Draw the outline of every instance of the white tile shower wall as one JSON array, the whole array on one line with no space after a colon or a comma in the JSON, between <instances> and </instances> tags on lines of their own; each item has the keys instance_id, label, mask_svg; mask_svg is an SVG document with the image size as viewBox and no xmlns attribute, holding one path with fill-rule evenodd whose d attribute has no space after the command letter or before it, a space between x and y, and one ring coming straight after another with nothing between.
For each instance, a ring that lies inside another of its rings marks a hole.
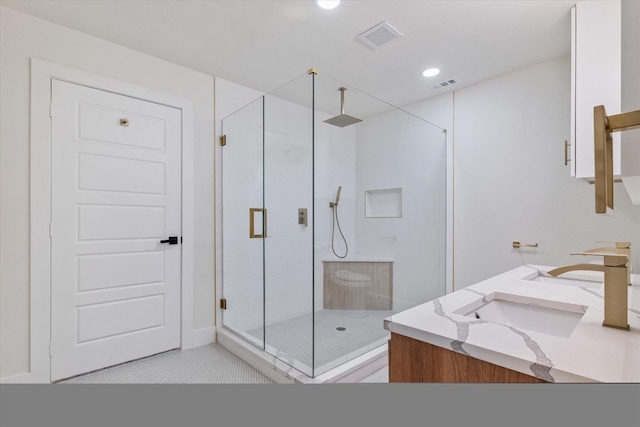
<instances>
[{"instance_id":1,"label":"white tile shower wall","mask_svg":"<svg viewBox=\"0 0 640 427\"><path fill-rule=\"evenodd\" d=\"M357 141L357 177L356 238L361 255L394 258L394 283L393 287L394 309L405 309L445 294L445 254L446 168L446 138L441 129L426 123L401 111L393 111L367 120L360 124ZM386 189L389 188L402 188L402 216L398 218L364 218L364 194L366 190Z\"/></svg>"},{"instance_id":2,"label":"white tile shower wall","mask_svg":"<svg viewBox=\"0 0 640 427\"><path fill-rule=\"evenodd\" d=\"M315 175L315 191L316 212L315 225L316 229L315 238L315 309L320 311L323 307L323 259L337 259L331 248L331 232L333 211L328 204L335 199L338 186L342 187L337 213L340 226L348 245L348 257L358 252L355 236L355 202L357 194L355 164L356 166L356 132L357 126L349 126L341 128L321 122L331 116L327 114L317 113L315 130L316 134L315 155L316 162ZM334 232L334 247L338 255L344 255L345 248L336 224Z\"/></svg>"},{"instance_id":3,"label":"white tile shower wall","mask_svg":"<svg viewBox=\"0 0 640 427\"><path fill-rule=\"evenodd\" d=\"M316 110L315 143L315 154L311 149L311 108L268 96L265 109L265 118L267 129L266 147L265 196L269 211L269 236L266 242L266 324L309 313L313 310L312 291L315 287L316 310L322 309L322 260L330 253L330 232L332 212L328 205L334 198L338 185L344 186L340 201L341 225L346 237L353 243L354 239L353 219L349 214L353 212L354 188L354 130L334 128L320 121L330 116ZM306 208L308 212L308 227L297 223L297 208ZM314 214L313 187L315 182L315 219ZM312 161L315 165L315 180L312 175ZM315 225L315 243L313 233L312 224ZM316 245L312 253L312 241Z\"/></svg>"}]
</instances>

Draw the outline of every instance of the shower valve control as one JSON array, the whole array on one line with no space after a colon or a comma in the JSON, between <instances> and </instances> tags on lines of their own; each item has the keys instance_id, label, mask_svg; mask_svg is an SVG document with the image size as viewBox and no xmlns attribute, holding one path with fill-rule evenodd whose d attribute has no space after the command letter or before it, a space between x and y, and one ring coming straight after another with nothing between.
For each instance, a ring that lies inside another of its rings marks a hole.
<instances>
[{"instance_id":1,"label":"shower valve control","mask_svg":"<svg viewBox=\"0 0 640 427\"><path fill-rule=\"evenodd\" d=\"M308 226L307 215L307 208L299 208L298 211L298 224L306 226Z\"/></svg>"}]
</instances>

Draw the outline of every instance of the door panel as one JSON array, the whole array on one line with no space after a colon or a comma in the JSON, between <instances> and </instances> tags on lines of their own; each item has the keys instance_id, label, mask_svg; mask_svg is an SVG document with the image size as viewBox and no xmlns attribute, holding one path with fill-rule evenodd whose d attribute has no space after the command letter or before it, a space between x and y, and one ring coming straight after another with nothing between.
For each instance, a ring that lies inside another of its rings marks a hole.
<instances>
[{"instance_id":1,"label":"door panel","mask_svg":"<svg viewBox=\"0 0 640 427\"><path fill-rule=\"evenodd\" d=\"M165 123L162 118L147 116L149 109L141 109L134 104L129 108L121 108L117 106L110 108L99 105L94 105L79 101L78 105L79 115L82 119L78 124L80 138L84 140L91 140L132 146L138 148L152 149L164 152L165 148ZM121 118L128 121L120 125ZM116 122L120 126L115 126Z\"/></svg>"},{"instance_id":2,"label":"door panel","mask_svg":"<svg viewBox=\"0 0 640 427\"><path fill-rule=\"evenodd\" d=\"M139 238L155 238L160 239L164 236L166 211L163 207L116 206L79 205L77 210L78 226L78 240L134 239Z\"/></svg>"},{"instance_id":3,"label":"door panel","mask_svg":"<svg viewBox=\"0 0 640 427\"><path fill-rule=\"evenodd\" d=\"M181 246L161 244L160 240L181 234L181 116L180 110L124 96L54 80L52 84L52 281L52 350L51 377L53 381L179 347L180 343L180 276Z\"/></svg>"},{"instance_id":4,"label":"door panel","mask_svg":"<svg viewBox=\"0 0 640 427\"><path fill-rule=\"evenodd\" d=\"M143 193L152 194L163 194L165 178L164 164L160 162L154 162L117 158L98 155L80 154L78 158L79 164L79 189L85 190ZM116 170L120 173L114 175L104 171Z\"/></svg>"},{"instance_id":5,"label":"door panel","mask_svg":"<svg viewBox=\"0 0 640 427\"><path fill-rule=\"evenodd\" d=\"M164 251L155 251L153 252L134 252L114 254L83 255L78 257L78 291L103 289L160 282L164 282Z\"/></svg>"},{"instance_id":6,"label":"door panel","mask_svg":"<svg viewBox=\"0 0 640 427\"><path fill-rule=\"evenodd\" d=\"M86 305L78 308L78 342L81 343L102 338L120 335L150 328L163 326L164 320L164 294L156 295L138 298L133 298L115 303L110 302Z\"/></svg>"}]
</instances>

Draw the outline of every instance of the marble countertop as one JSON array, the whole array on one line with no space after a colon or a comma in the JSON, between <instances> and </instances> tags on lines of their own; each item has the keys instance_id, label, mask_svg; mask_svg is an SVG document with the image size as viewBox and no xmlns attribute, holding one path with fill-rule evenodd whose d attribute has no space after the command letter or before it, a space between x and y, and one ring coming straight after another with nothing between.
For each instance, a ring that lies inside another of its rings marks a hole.
<instances>
[{"instance_id":1,"label":"marble countertop","mask_svg":"<svg viewBox=\"0 0 640 427\"><path fill-rule=\"evenodd\" d=\"M384 327L391 332L425 342L552 382L604 382L609 383L640 382L640 275L633 273L628 295L629 303L628 320L630 332L601 326L604 316L604 284L597 284L592 288L534 282L523 279L539 271L547 271L555 267L530 265L517 268L389 317L384 322ZM556 336L528 329L494 323L468 316L457 312L494 293L502 293L517 297L540 299L561 305L581 306L584 312L577 325L568 337ZM593 274L594 280L601 280L602 273L592 272L581 272L586 276Z\"/></svg>"}]
</instances>

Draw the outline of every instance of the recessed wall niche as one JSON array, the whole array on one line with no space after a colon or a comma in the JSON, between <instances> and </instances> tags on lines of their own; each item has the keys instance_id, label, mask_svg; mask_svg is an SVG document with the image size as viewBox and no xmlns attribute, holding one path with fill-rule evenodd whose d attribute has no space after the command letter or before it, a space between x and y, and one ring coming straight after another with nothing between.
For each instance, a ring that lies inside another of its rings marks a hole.
<instances>
[{"instance_id":1,"label":"recessed wall niche","mask_svg":"<svg viewBox=\"0 0 640 427\"><path fill-rule=\"evenodd\" d=\"M398 218L402 217L402 188L391 188L387 189L365 190L365 218Z\"/></svg>"}]
</instances>

